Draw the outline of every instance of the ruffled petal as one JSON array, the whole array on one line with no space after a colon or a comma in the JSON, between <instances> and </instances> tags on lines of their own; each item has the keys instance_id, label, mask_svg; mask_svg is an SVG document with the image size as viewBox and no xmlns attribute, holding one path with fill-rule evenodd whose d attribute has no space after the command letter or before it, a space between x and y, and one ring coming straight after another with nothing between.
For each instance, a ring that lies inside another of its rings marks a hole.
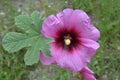
<instances>
[{"instance_id":1,"label":"ruffled petal","mask_svg":"<svg viewBox=\"0 0 120 80\"><path fill-rule=\"evenodd\" d=\"M56 36L56 34L55 34L58 29L68 27L69 23L69 20L71 15L73 11L74 10L68 8L66 9L65 9L61 12L56 15L57 16L52 15L45 19L42 25L42 29L41 33L46 37L55 38Z\"/></svg>"},{"instance_id":2,"label":"ruffled petal","mask_svg":"<svg viewBox=\"0 0 120 80\"><path fill-rule=\"evenodd\" d=\"M80 10L74 10L74 11L69 19L70 19L70 22L69 22L72 28L73 27L83 27L83 25L90 23L90 21L89 17L84 11Z\"/></svg>"},{"instance_id":3,"label":"ruffled petal","mask_svg":"<svg viewBox=\"0 0 120 80\"><path fill-rule=\"evenodd\" d=\"M84 37L97 41L99 38L100 37L100 33L98 29L91 24L90 27L91 25L91 31L88 35L84 35Z\"/></svg>"},{"instance_id":4,"label":"ruffled petal","mask_svg":"<svg viewBox=\"0 0 120 80\"><path fill-rule=\"evenodd\" d=\"M99 44L97 42L90 39L80 38L81 44L85 46L96 50L97 49L99 48Z\"/></svg>"},{"instance_id":5,"label":"ruffled petal","mask_svg":"<svg viewBox=\"0 0 120 80\"><path fill-rule=\"evenodd\" d=\"M84 79L85 78L87 80L96 80L96 79L93 74L93 71L88 68L89 67L85 67L80 71Z\"/></svg>"},{"instance_id":6,"label":"ruffled petal","mask_svg":"<svg viewBox=\"0 0 120 80\"><path fill-rule=\"evenodd\" d=\"M55 17L57 16L52 15L50 16L44 20L43 25L42 23L42 28L41 33L46 37L54 38L56 35L55 34L57 30L61 27L60 24L61 26L61 22Z\"/></svg>"},{"instance_id":7,"label":"ruffled petal","mask_svg":"<svg viewBox=\"0 0 120 80\"><path fill-rule=\"evenodd\" d=\"M98 43L97 42L90 39L80 38L81 42L81 46L82 45L87 48L88 52L88 54L87 54L90 58L95 55L97 49L100 47Z\"/></svg>"},{"instance_id":8,"label":"ruffled petal","mask_svg":"<svg viewBox=\"0 0 120 80\"><path fill-rule=\"evenodd\" d=\"M70 19L70 20L69 24L72 29L73 27L79 30L79 31L81 35L81 37L92 39L96 41L100 36L100 32L92 25L89 17L84 11L80 10L74 10L74 11L71 16Z\"/></svg>"},{"instance_id":9,"label":"ruffled petal","mask_svg":"<svg viewBox=\"0 0 120 80\"><path fill-rule=\"evenodd\" d=\"M69 27L70 21L69 23L70 19L71 16L73 12L73 10L68 8L66 9L64 9L62 13L63 15L64 27Z\"/></svg>"},{"instance_id":10,"label":"ruffled petal","mask_svg":"<svg viewBox=\"0 0 120 80\"><path fill-rule=\"evenodd\" d=\"M70 18L74 10L70 9L71 8L67 8L65 9L61 12L56 15L59 20L64 24L63 27L69 27L70 21L69 23L70 19Z\"/></svg>"},{"instance_id":11,"label":"ruffled petal","mask_svg":"<svg viewBox=\"0 0 120 80\"><path fill-rule=\"evenodd\" d=\"M40 62L45 65L48 65L56 63L54 62L56 61L52 58L54 57L49 57L44 54L45 53L40 52Z\"/></svg>"},{"instance_id":12,"label":"ruffled petal","mask_svg":"<svg viewBox=\"0 0 120 80\"><path fill-rule=\"evenodd\" d=\"M61 68L65 68L73 71L77 71L75 72L79 71L84 67L90 62L91 56L89 56L89 49L84 47L85 46L80 46L80 48L76 49L76 47L73 51L69 52L68 51L61 49L63 48L57 47L55 43L53 43L51 44L52 50L51 48L52 54L52 56L55 58L57 65L61 67Z\"/></svg>"},{"instance_id":13,"label":"ruffled petal","mask_svg":"<svg viewBox=\"0 0 120 80\"><path fill-rule=\"evenodd\" d=\"M88 24L85 26L81 28L83 29L80 29L80 33L82 38L93 39L91 40L97 41L99 39L100 35L100 33L96 27L95 28L92 24ZM90 27L87 27L88 26Z\"/></svg>"}]
</instances>

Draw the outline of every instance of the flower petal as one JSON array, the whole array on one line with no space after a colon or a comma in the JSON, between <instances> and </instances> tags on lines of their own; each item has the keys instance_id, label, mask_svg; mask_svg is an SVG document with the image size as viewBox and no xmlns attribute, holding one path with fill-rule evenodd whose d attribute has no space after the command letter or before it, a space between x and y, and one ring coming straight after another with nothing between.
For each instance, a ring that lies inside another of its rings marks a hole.
<instances>
[{"instance_id":1,"label":"flower petal","mask_svg":"<svg viewBox=\"0 0 120 80\"><path fill-rule=\"evenodd\" d=\"M42 31L41 31L44 36L47 37L54 38L56 36L55 33L58 29L59 27L60 29L61 22L55 17L57 16L52 15L50 16L46 19L44 21L42 25Z\"/></svg>"},{"instance_id":2,"label":"flower petal","mask_svg":"<svg viewBox=\"0 0 120 80\"><path fill-rule=\"evenodd\" d=\"M42 29L41 33L46 37L55 38L56 36L56 34L55 34L57 30L64 27L64 28L67 27L68 27L69 21L69 19L73 11L74 10L67 8L69 9L64 9L63 12L58 13L56 16L52 15L48 17L48 18L44 20L42 27Z\"/></svg>"},{"instance_id":3,"label":"flower petal","mask_svg":"<svg viewBox=\"0 0 120 80\"><path fill-rule=\"evenodd\" d=\"M69 25L69 27L73 28L73 27L79 30L81 31L79 32L84 32L82 31L86 32L84 31L88 32L86 30L88 26L86 25L90 24L90 20L88 16L84 11L80 10L74 10L74 11L71 16L69 22L70 27ZM85 29L84 30L84 28L85 28Z\"/></svg>"},{"instance_id":4,"label":"flower petal","mask_svg":"<svg viewBox=\"0 0 120 80\"><path fill-rule=\"evenodd\" d=\"M100 33L98 29L91 24L90 27L91 25L91 31L88 35L84 35L84 37L97 41L100 36Z\"/></svg>"},{"instance_id":5,"label":"flower petal","mask_svg":"<svg viewBox=\"0 0 120 80\"><path fill-rule=\"evenodd\" d=\"M84 38L91 39L97 41L100 36L100 33L96 27L95 28L92 24L88 24L81 29L80 30L81 37ZM90 27L85 27L88 26Z\"/></svg>"},{"instance_id":6,"label":"flower petal","mask_svg":"<svg viewBox=\"0 0 120 80\"><path fill-rule=\"evenodd\" d=\"M52 55L56 61L57 65L61 67L61 68L65 68L70 70L77 71L75 72L79 71L84 67L90 62L91 56L88 55L90 55L89 50L90 49L83 47L85 46L80 46L80 48L76 49L72 50L74 51L68 52L67 50L63 50L61 47L57 47L55 43L53 43L51 44L52 50L51 48L52 54Z\"/></svg>"},{"instance_id":7,"label":"flower petal","mask_svg":"<svg viewBox=\"0 0 120 80\"><path fill-rule=\"evenodd\" d=\"M90 57L94 56L94 54L95 54L97 49L99 48L99 44L95 41L89 39L81 38L80 37L81 42L81 46L82 45L88 49L88 54L86 54Z\"/></svg>"},{"instance_id":8,"label":"flower petal","mask_svg":"<svg viewBox=\"0 0 120 80\"><path fill-rule=\"evenodd\" d=\"M81 37L87 38L91 39L96 40L100 37L100 32L92 25L89 17L84 11L80 10L74 10L74 11L71 16L70 19L70 20L69 24L72 29L73 27L79 30L81 34Z\"/></svg>"},{"instance_id":9,"label":"flower petal","mask_svg":"<svg viewBox=\"0 0 120 80\"><path fill-rule=\"evenodd\" d=\"M68 27L69 25L69 21L71 16L73 12L73 10L69 8L64 9L62 12L61 12L56 15L59 20L63 22L64 26L64 27Z\"/></svg>"},{"instance_id":10,"label":"flower petal","mask_svg":"<svg viewBox=\"0 0 120 80\"><path fill-rule=\"evenodd\" d=\"M89 48L95 49L95 50L99 48L99 44L97 42L90 39L80 38L81 42L81 44Z\"/></svg>"},{"instance_id":11,"label":"flower petal","mask_svg":"<svg viewBox=\"0 0 120 80\"><path fill-rule=\"evenodd\" d=\"M85 78L87 80L96 80L96 79L93 74L93 71L88 68L89 67L85 67L80 71L84 79Z\"/></svg>"},{"instance_id":12,"label":"flower petal","mask_svg":"<svg viewBox=\"0 0 120 80\"><path fill-rule=\"evenodd\" d=\"M78 26L79 25L83 25L84 24L85 26L86 23L90 23L90 21L89 17L84 11L80 10L74 10L74 11L71 16L70 19L70 23L71 27L78 27ZM80 27L81 27L83 26L79 26Z\"/></svg>"},{"instance_id":13,"label":"flower petal","mask_svg":"<svg viewBox=\"0 0 120 80\"><path fill-rule=\"evenodd\" d=\"M73 12L73 10L68 8L69 9L64 9L62 13L63 13L64 25L64 27L68 27L69 25L69 21L71 16Z\"/></svg>"},{"instance_id":14,"label":"flower petal","mask_svg":"<svg viewBox=\"0 0 120 80\"><path fill-rule=\"evenodd\" d=\"M45 65L48 65L56 63L54 62L56 61L52 58L54 57L49 57L44 54L41 52L40 53L40 62Z\"/></svg>"}]
</instances>

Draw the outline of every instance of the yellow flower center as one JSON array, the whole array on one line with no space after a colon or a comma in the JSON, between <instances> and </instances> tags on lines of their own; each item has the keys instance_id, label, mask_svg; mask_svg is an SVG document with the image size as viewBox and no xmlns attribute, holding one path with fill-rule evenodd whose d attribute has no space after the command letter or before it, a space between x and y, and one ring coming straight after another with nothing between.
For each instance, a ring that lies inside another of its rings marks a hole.
<instances>
[{"instance_id":1,"label":"yellow flower center","mask_svg":"<svg viewBox=\"0 0 120 80\"><path fill-rule=\"evenodd\" d=\"M64 40L66 45L70 45L71 43L71 39L72 39L69 34L66 36L64 36Z\"/></svg>"},{"instance_id":2,"label":"yellow flower center","mask_svg":"<svg viewBox=\"0 0 120 80\"><path fill-rule=\"evenodd\" d=\"M70 39L66 39L64 40L66 45L70 45L71 41Z\"/></svg>"}]
</instances>

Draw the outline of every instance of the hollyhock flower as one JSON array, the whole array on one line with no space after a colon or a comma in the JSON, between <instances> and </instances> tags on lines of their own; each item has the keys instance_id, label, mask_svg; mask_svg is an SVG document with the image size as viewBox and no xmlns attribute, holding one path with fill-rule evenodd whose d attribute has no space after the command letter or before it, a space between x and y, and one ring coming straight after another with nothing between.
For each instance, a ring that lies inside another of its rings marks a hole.
<instances>
[{"instance_id":1,"label":"hollyhock flower","mask_svg":"<svg viewBox=\"0 0 120 80\"><path fill-rule=\"evenodd\" d=\"M100 35L99 31L92 25L90 19L88 16L84 11L80 10L64 9L64 10L56 15L52 15L45 19L43 23L41 32L43 35L44 36L48 38L52 38L54 40L51 44L50 42L51 49L51 53L52 57L49 57L45 55L41 52L40 53L40 60L43 64L47 65L52 64L56 64L62 68L65 68L73 71L80 72L82 69L83 71L81 72L85 78L87 74L89 77L91 73L92 74L94 74L89 71L91 70L86 69L87 64L91 61L90 60L95 53L98 48L99 48L99 44L96 42L98 39ZM88 72L90 73L85 73ZM86 70L83 70L84 69Z\"/></svg>"}]
</instances>

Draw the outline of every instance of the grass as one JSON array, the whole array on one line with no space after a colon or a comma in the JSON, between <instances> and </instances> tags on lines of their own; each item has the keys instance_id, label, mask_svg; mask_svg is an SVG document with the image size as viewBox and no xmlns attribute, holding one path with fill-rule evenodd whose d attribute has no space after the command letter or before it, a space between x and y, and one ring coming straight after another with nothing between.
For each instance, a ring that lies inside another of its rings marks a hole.
<instances>
[{"instance_id":1,"label":"grass","mask_svg":"<svg viewBox=\"0 0 120 80\"><path fill-rule=\"evenodd\" d=\"M3 80L36 80L34 79L41 80L78 80L82 77L77 73L76 73L65 70L53 65L51 66L44 66L40 64L39 63L32 66L27 66L24 64L23 57L25 51L24 49L18 52L14 53L9 53L5 51L2 47L1 42L2 38L7 32L14 31L18 31L16 28L14 24L14 17L20 14L28 14L32 13L32 11L36 10L40 11L43 16L47 16L54 13L54 14L60 11L66 7L70 7L76 9L81 9L87 12L87 14L91 17L92 21L93 24L99 29L101 33L101 37L98 42L99 42L101 46L98 50L95 56L93 57L89 66L95 73L95 75L98 79L99 80L119 80L120 70L120 64L119 66L120 58L120 40L120 13L120 4L119 6L120 1L118 0L65 0L67 1L63 0L62 1L56 0L56 2L52 2L52 3L47 0L35 0L37 1L29 0L5 0L1 0L0 5L0 79Z\"/></svg>"}]
</instances>

